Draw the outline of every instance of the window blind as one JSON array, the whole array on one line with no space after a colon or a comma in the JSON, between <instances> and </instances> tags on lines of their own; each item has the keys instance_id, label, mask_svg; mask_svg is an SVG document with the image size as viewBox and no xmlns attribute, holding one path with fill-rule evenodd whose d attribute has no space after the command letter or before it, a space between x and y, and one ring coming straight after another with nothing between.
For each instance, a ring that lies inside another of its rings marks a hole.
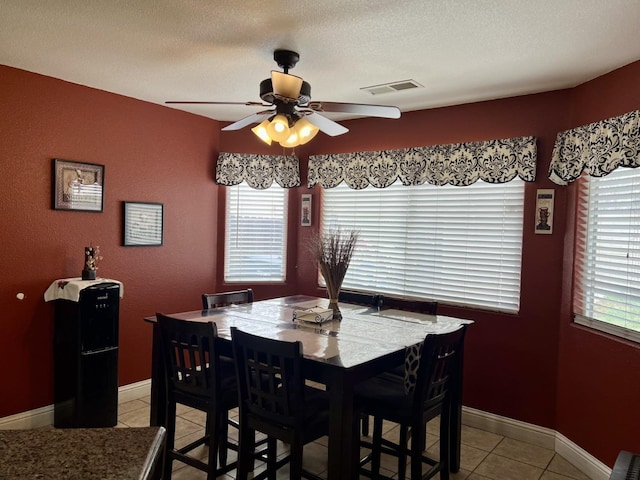
<instances>
[{"instance_id":1,"label":"window blind","mask_svg":"<svg viewBox=\"0 0 640 480\"><path fill-rule=\"evenodd\" d=\"M573 298L576 321L615 334L640 340L640 207L640 169L619 168L604 177L584 176L580 181L578 205L578 221L576 237L575 284Z\"/></svg>"},{"instance_id":2,"label":"window blind","mask_svg":"<svg viewBox=\"0 0 640 480\"><path fill-rule=\"evenodd\" d=\"M466 187L422 185L407 187L398 182L384 189L368 188L354 191L343 184L323 192L323 228L355 228L361 234L342 287L432 299L443 302L513 312L519 310L521 257L524 193L524 182L518 178L508 183L494 184L479 182Z\"/></svg>"},{"instance_id":3,"label":"window blind","mask_svg":"<svg viewBox=\"0 0 640 480\"><path fill-rule=\"evenodd\" d=\"M287 190L275 185L263 190L256 190L243 183L227 188L225 258L224 275L225 281L231 282L254 281L284 281L285 277L286 246Z\"/></svg>"}]
</instances>

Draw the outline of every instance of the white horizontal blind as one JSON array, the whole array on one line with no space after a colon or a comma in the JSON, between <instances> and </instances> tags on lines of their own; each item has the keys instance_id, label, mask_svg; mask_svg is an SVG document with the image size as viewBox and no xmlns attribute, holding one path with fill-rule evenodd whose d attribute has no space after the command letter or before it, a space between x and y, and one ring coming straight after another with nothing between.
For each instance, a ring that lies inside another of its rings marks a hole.
<instances>
[{"instance_id":1,"label":"white horizontal blind","mask_svg":"<svg viewBox=\"0 0 640 480\"><path fill-rule=\"evenodd\" d=\"M227 188L225 259L224 273L225 281L232 282L255 281L285 281L287 207L287 190L276 185L264 190L253 189L244 183Z\"/></svg>"},{"instance_id":2,"label":"white horizontal blind","mask_svg":"<svg viewBox=\"0 0 640 480\"><path fill-rule=\"evenodd\" d=\"M576 248L574 306L577 321L622 336L635 336L628 331L640 332L640 169L619 168L604 177L581 177L578 207L578 228L576 236ZM612 328L604 328L592 321L608 324ZM640 335L635 335L636 340L640 341Z\"/></svg>"},{"instance_id":3,"label":"white horizontal blind","mask_svg":"<svg viewBox=\"0 0 640 480\"><path fill-rule=\"evenodd\" d=\"M523 180L516 179L506 184L489 184L480 181L466 187L421 185L408 187L398 182L385 189L352 190L343 185L324 191L323 204L323 228L356 228L361 233L343 287L432 299L444 302L515 312L519 310L521 255L523 220L524 184Z\"/></svg>"}]
</instances>

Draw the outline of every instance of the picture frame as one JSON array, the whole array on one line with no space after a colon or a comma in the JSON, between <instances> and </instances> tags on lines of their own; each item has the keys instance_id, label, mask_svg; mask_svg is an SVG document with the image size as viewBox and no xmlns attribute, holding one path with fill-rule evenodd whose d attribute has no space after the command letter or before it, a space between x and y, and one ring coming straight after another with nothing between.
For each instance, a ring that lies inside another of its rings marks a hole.
<instances>
[{"instance_id":1,"label":"picture frame","mask_svg":"<svg viewBox=\"0 0 640 480\"><path fill-rule=\"evenodd\" d=\"M103 212L104 206L104 175L105 169L104 165L53 158L52 166L52 178L53 182L52 195L52 209L57 210Z\"/></svg>"},{"instance_id":2,"label":"picture frame","mask_svg":"<svg viewBox=\"0 0 640 480\"><path fill-rule=\"evenodd\" d=\"M301 226L312 226L312 194L301 194Z\"/></svg>"},{"instance_id":3,"label":"picture frame","mask_svg":"<svg viewBox=\"0 0 640 480\"><path fill-rule=\"evenodd\" d=\"M535 230L533 231L537 234L552 234L553 230L554 198L555 189L538 189L536 196Z\"/></svg>"},{"instance_id":4,"label":"picture frame","mask_svg":"<svg viewBox=\"0 0 640 480\"><path fill-rule=\"evenodd\" d=\"M151 202L129 202L125 201L123 204L123 246L163 246L163 204Z\"/></svg>"}]
</instances>

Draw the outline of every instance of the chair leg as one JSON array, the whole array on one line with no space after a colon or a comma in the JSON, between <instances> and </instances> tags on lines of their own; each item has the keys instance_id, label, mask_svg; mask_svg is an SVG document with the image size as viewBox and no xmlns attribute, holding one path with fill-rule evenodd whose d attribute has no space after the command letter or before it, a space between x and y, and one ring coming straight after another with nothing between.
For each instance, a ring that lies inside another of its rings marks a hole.
<instances>
[{"instance_id":1,"label":"chair leg","mask_svg":"<svg viewBox=\"0 0 640 480\"><path fill-rule=\"evenodd\" d=\"M382 430L382 425L383 421L381 417L374 417L373 434L372 442L371 463L371 471L373 478L377 478L380 472L381 454Z\"/></svg>"},{"instance_id":2,"label":"chair leg","mask_svg":"<svg viewBox=\"0 0 640 480\"><path fill-rule=\"evenodd\" d=\"M219 442L218 446L219 450L219 464L221 468L227 465L228 443L228 424L227 420L228 412L222 411L219 415L218 419L219 437Z\"/></svg>"},{"instance_id":3,"label":"chair leg","mask_svg":"<svg viewBox=\"0 0 640 480\"><path fill-rule=\"evenodd\" d=\"M253 448L255 433L251 430L245 427L242 427L242 422L239 432L239 445L238 452L237 473L236 480L248 480L249 472L253 470Z\"/></svg>"},{"instance_id":4,"label":"chair leg","mask_svg":"<svg viewBox=\"0 0 640 480\"><path fill-rule=\"evenodd\" d=\"M406 477L407 451L409 444L409 428L405 425L401 425L400 428L399 440L398 444L399 448L398 453L398 480L404 480ZM412 444L416 440L412 440Z\"/></svg>"},{"instance_id":5,"label":"chair leg","mask_svg":"<svg viewBox=\"0 0 640 480\"><path fill-rule=\"evenodd\" d=\"M208 445L209 449L208 456L208 465L207 480L215 480L217 468L217 458L220 447L220 435L218 431L219 415L217 414L207 414L207 423L206 430L209 434Z\"/></svg>"},{"instance_id":6,"label":"chair leg","mask_svg":"<svg viewBox=\"0 0 640 480\"><path fill-rule=\"evenodd\" d=\"M175 443L176 419L176 407L175 403L170 403L167 407L166 428L167 432L165 446L163 478L165 480L170 480L172 471L173 460L172 453L174 449Z\"/></svg>"},{"instance_id":7,"label":"chair leg","mask_svg":"<svg viewBox=\"0 0 640 480\"><path fill-rule=\"evenodd\" d=\"M369 434L369 416L364 414L362 415L361 416L361 431L363 436L368 436Z\"/></svg>"},{"instance_id":8,"label":"chair leg","mask_svg":"<svg viewBox=\"0 0 640 480\"><path fill-rule=\"evenodd\" d=\"M291 450L290 465L290 480L297 480L302 478L302 471L303 449L303 445L301 440L297 439L290 446Z\"/></svg>"},{"instance_id":9,"label":"chair leg","mask_svg":"<svg viewBox=\"0 0 640 480\"><path fill-rule=\"evenodd\" d=\"M449 480L450 464L450 454L451 456L450 443L451 427L449 402L445 401L441 412L440 425L440 472L440 480Z\"/></svg>"},{"instance_id":10,"label":"chair leg","mask_svg":"<svg viewBox=\"0 0 640 480\"><path fill-rule=\"evenodd\" d=\"M277 471L276 467L277 463L277 439L273 437L269 437L267 441L267 458L268 480L276 480Z\"/></svg>"}]
</instances>

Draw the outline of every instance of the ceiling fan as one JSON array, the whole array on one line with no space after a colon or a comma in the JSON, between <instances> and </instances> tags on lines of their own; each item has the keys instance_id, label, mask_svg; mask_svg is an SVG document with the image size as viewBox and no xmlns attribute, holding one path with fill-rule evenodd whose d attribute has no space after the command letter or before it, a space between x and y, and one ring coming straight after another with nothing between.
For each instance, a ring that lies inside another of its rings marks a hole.
<instances>
[{"instance_id":1,"label":"ceiling fan","mask_svg":"<svg viewBox=\"0 0 640 480\"><path fill-rule=\"evenodd\" d=\"M251 130L268 145L275 141L285 147L294 147L308 142L320 131L333 137L348 132L347 128L320 114L334 112L386 118L399 118L401 113L398 107L380 105L311 101L311 85L301 78L287 73L299 62L299 54L289 50L274 50L274 60L285 72L271 71L271 77L260 82L260 97L264 102L169 101L165 104L203 104L261 106L270 108L245 117L223 128L223 131L238 130L255 123L259 124Z\"/></svg>"}]
</instances>

